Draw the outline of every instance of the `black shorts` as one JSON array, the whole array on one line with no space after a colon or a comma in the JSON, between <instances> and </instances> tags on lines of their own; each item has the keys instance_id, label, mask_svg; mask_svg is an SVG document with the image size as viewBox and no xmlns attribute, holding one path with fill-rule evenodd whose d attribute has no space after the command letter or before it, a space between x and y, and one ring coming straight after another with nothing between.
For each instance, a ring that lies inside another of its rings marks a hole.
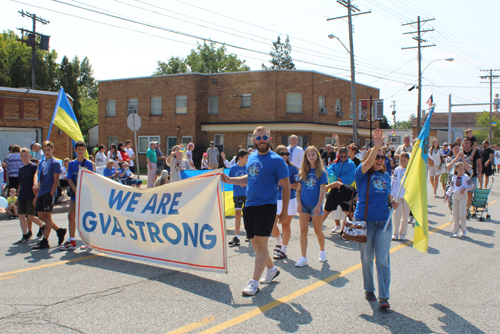
<instances>
[{"instance_id":1,"label":"black shorts","mask_svg":"<svg viewBox=\"0 0 500 334\"><path fill-rule=\"evenodd\" d=\"M330 212L335 211L340 204L342 211L346 211L346 212L350 210L351 199L353 200L353 204L352 211L354 211L356 195L357 195L357 191L353 186L343 185L339 188L334 188L329 191L325 205L324 210Z\"/></svg>"},{"instance_id":2,"label":"black shorts","mask_svg":"<svg viewBox=\"0 0 500 334\"><path fill-rule=\"evenodd\" d=\"M50 193L46 193L40 197L40 195L37 199L36 206L36 211L39 212L52 212L53 206L53 198Z\"/></svg>"},{"instance_id":3,"label":"black shorts","mask_svg":"<svg viewBox=\"0 0 500 334\"><path fill-rule=\"evenodd\" d=\"M237 209L242 209L244 204L245 204L246 200L246 196L234 196L233 199L234 205L236 210Z\"/></svg>"},{"instance_id":4,"label":"black shorts","mask_svg":"<svg viewBox=\"0 0 500 334\"><path fill-rule=\"evenodd\" d=\"M482 173L487 176L489 176L493 175L493 170L491 164L489 166L485 166L483 165L482 169Z\"/></svg>"},{"instance_id":5,"label":"black shorts","mask_svg":"<svg viewBox=\"0 0 500 334\"><path fill-rule=\"evenodd\" d=\"M33 199L29 199L27 200L18 200L18 213L19 215L23 214L24 215L33 216L36 214L35 209L33 205Z\"/></svg>"},{"instance_id":6,"label":"black shorts","mask_svg":"<svg viewBox=\"0 0 500 334\"><path fill-rule=\"evenodd\" d=\"M266 205L254 206L250 207L246 206L243 209L243 215L244 225L248 238L251 239L255 236L269 237L271 234L273 228L277 210L277 204L264 204Z\"/></svg>"}]
</instances>

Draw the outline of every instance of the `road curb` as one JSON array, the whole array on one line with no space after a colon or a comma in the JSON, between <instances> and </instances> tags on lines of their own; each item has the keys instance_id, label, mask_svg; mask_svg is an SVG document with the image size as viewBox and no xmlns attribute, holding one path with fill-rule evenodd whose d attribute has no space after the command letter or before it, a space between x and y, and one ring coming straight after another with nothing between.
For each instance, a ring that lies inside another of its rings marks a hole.
<instances>
[{"instance_id":1,"label":"road curb","mask_svg":"<svg viewBox=\"0 0 500 334\"><path fill-rule=\"evenodd\" d=\"M69 201L64 203L58 204L57 205L53 207L53 209L52 213L55 214L60 213L64 213L69 212ZM0 212L0 221L9 220L9 215L5 212Z\"/></svg>"}]
</instances>

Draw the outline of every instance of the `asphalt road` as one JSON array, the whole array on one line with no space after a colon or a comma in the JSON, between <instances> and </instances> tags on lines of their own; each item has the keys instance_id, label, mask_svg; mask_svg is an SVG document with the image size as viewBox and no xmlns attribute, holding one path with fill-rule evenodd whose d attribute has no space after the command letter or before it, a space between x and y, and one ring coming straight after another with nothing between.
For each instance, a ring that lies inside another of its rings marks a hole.
<instances>
[{"instance_id":1,"label":"asphalt road","mask_svg":"<svg viewBox=\"0 0 500 334\"><path fill-rule=\"evenodd\" d=\"M63 252L54 247L49 250L34 251L27 245L12 246L20 236L18 221L0 221L0 333L264 333L294 332L321 333L500 333L500 279L498 273L500 266L499 247L495 238L500 229L500 192L492 192L489 197L491 220L482 222L472 218L469 222L469 236L464 239L452 239L449 224L450 213L441 199L429 199L430 246L428 254L422 254L411 247L411 243L392 242L392 256L391 311L382 311L364 299L358 246L329 233L335 222L327 220L324 225L328 261L322 264L317 260L319 249L312 228L309 237L309 267L295 269L294 264L299 258L298 219L294 219L288 259L275 261L281 272L275 283L261 287L261 292L253 297L243 297L241 293L253 271L254 251L243 241L242 246L228 249L228 275L182 270L136 261L125 260L80 250ZM67 227L66 214L55 214L55 223ZM228 239L234 234L234 219L227 219ZM52 247L57 244L54 233L50 240ZM414 234L409 226L409 238Z\"/></svg>"}]
</instances>

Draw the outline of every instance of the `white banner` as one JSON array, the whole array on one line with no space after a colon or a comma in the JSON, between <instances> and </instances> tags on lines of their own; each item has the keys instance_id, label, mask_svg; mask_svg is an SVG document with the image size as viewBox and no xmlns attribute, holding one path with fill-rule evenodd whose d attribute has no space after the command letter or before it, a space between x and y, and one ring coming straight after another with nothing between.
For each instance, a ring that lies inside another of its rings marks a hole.
<instances>
[{"instance_id":1,"label":"white banner","mask_svg":"<svg viewBox=\"0 0 500 334\"><path fill-rule=\"evenodd\" d=\"M220 171L208 172L196 177L158 187L138 189L123 185L97 174L81 169L79 175L76 202L77 227L83 242L94 249L111 255L191 269L223 273L227 272L225 226L222 196Z\"/></svg>"}]
</instances>

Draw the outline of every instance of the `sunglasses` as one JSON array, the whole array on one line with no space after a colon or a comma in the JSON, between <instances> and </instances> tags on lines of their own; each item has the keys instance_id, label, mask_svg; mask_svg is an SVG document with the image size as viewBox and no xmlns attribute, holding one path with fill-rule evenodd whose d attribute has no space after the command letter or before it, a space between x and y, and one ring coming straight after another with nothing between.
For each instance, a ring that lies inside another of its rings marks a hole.
<instances>
[{"instance_id":1,"label":"sunglasses","mask_svg":"<svg viewBox=\"0 0 500 334\"><path fill-rule=\"evenodd\" d=\"M288 152L280 152L279 155L282 156L288 156L291 154Z\"/></svg>"},{"instance_id":2,"label":"sunglasses","mask_svg":"<svg viewBox=\"0 0 500 334\"><path fill-rule=\"evenodd\" d=\"M377 155L376 158L376 160L383 159L385 159L385 156L383 155Z\"/></svg>"},{"instance_id":3,"label":"sunglasses","mask_svg":"<svg viewBox=\"0 0 500 334\"><path fill-rule=\"evenodd\" d=\"M270 137L266 135L262 136L255 136L255 138L254 136L255 140L259 141L262 140L267 141Z\"/></svg>"},{"instance_id":4,"label":"sunglasses","mask_svg":"<svg viewBox=\"0 0 500 334\"><path fill-rule=\"evenodd\" d=\"M344 155L340 156L339 154L339 158L342 159L347 159L347 155Z\"/></svg>"}]
</instances>

